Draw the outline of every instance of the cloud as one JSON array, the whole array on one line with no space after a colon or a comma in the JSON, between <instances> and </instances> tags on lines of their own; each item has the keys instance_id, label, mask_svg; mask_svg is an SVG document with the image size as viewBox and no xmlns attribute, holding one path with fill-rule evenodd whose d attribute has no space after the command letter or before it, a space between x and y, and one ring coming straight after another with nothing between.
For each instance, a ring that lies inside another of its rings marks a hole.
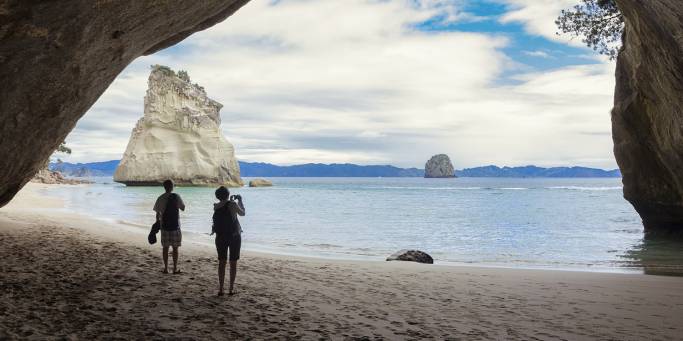
<instances>
[{"instance_id":1,"label":"cloud","mask_svg":"<svg viewBox=\"0 0 683 341\"><path fill-rule=\"evenodd\" d=\"M558 31L555 21L560 14L561 10L571 8L578 3L578 0L499 0L509 5L510 10L499 19L503 23L517 22L523 24L527 32L536 35L542 36L552 40L569 41L566 37L559 36L555 33Z\"/></svg>"},{"instance_id":2,"label":"cloud","mask_svg":"<svg viewBox=\"0 0 683 341\"><path fill-rule=\"evenodd\" d=\"M245 160L280 163L325 162L386 163L404 166L421 166L432 154L447 152L459 167L496 163L513 165L533 163L544 165L586 163L593 166L610 167L614 166L609 135L609 112L613 87L613 65L608 63L560 68L542 73L533 73L520 69L518 64L502 51L510 44L509 36L458 31L424 32L415 29L416 24L437 17L453 21L468 21L475 17L462 10L462 1L285 0L276 2L254 0L225 22L191 37L176 47L137 60L127 68L83 119L67 140L74 150L71 160L80 161L113 159L121 156L135 122L141 117L149 65L159 63L188 71L192 79L205 87L209 96L224 104L222 115L224 133L235 146L238 157ZM522 0L516 6L508 20L522 20L528 16ZM505 85L499 81L503 74L513 74L514 85Z\"/></svg>"},{"instance_id":3,"label":"cloud","mask_svg":"<svg viewBox=\"0 0 683 341\"><path fill-rule=\"evenodd\" d=\"M551 55L544 51L538 50L534 50L536 51L523 51L524 54L528 56L542 58L546 59L553 58Z\"/></svg>"}]
</instances>

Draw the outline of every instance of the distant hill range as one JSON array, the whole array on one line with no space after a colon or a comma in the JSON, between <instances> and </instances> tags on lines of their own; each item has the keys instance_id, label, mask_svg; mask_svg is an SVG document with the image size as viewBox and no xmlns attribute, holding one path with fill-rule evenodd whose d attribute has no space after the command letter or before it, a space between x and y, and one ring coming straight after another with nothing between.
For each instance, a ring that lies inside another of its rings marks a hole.
<instances>
[{"instance_id":1,"label":"distant hill range","mask_svg":"<svg viewBox=\"0 0 683 341\"><path fill-rule=\"evenodd\" d=\"M313 163L288 166L280 166L267 163L240 162L241 175L245 177L421 177L425 174L423 169L411 168L400 168L388 165L323 164ZM505 177L520 178L543 177L566 178L597 177L620 177L621 175L618 169L612 170L606 170L582 167L558 167L546 168L534 166L510 167L484 166L485 167L468 168L461 170L456 170L455 174L459 177ZM111 161L87 163L50 163L50 169L59 171L68 176L81 177L106 176L112 176L120 160L111 160Z\"/></svg>"},{"instance_id":2,"label":"distant hill range","mask_svg":"<svg viewBox=\"0 0 683 341\"><path fill-rule=\"evenodd\" d=\"M315 163L287 166L281 166L265 163L257 163L239 162L240 166L241 175L248 177L422 177L424 174L424 170L415 168L400 168L388 165L370 165L366 166L351 164L321 164Z\"/></svg>"},{"instance_id":3,"label":"distant hill range","mask_svg":"<svg viewBox=\"0 0 683 341\"><path fill-rule=\"evenodd\" d=\"M546 168L534 166L510 167L499 167L491 165L482 167L468 168L461 170L456 170L455 174L459 177L510 177L514 178L537 177L564 178L597 177L621 177L621 173L618 169L610 170L606 170L576 166L572 167L558 167Z\"/></svg>"},{"instance_id":4,"label":"distant hill range","mask_svg":"<svg viewBox=\"0 0 683 341\"><path fill-rule=\"evenodd\" d=\"M50 170L58 171L67 176L82 177L105 176L113 176L114 173L120 161L121 160L111 160L111 161L84 163L52 162L49 165Z\"/></svg>"}]
</instances>

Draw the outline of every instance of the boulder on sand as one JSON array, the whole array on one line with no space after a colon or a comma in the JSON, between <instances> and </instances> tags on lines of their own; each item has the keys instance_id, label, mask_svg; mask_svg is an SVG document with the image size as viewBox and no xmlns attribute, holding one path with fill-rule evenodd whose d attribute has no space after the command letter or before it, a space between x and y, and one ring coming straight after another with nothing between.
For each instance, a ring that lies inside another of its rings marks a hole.
<instances>
[{"instance_id":1,"label":"boulder on sand","mask_svg":"<svg viewBox=\"0 0 683 341\"><path fill-rule=\"evenodd\" d=\"M249 181L249 187L268 187L273 186L273 183L271 181L264 179L259 179L254 179Z\"/></svg>"},{"instance_id":2,"label":"boulder on sand","mask_svg":"<svg viewBox=\"0 0 683 341\"><path fill-rule=\"evenodd\" d=\"M400 250L387 258L386 261L409 261L428 264L433 264L433 258L428 254L424 252L417 250Z\"/></svg>"}]
</instances>

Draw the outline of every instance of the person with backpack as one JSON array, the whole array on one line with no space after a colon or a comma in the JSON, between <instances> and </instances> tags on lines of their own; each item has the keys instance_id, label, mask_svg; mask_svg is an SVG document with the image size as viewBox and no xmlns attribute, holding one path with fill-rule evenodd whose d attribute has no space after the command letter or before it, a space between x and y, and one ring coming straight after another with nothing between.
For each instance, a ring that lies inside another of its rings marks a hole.
<instances>
[{"instance_id":1,"label":"person with backpack","mask_svg":"<svg viewBox=\"0 0 683 341\"><path fill-rule=\"evenodd\" d=\"M241 239L241 227L237 216L245 216L245 211L242 199L240 195L234 195L231 197L229 191L226 187L222 186L215 191L215 195L219 202L214 205L213 222L211 235L216 234L215 241L219 262L218 268L219 284L219 289L218 296L223 296L224 281L226 266L226 261L229 260L230 268L229 291L228 295L233 295L233 288L236 275L237 265L237 261L240 257Z\"/></svg>"},{"instance_id":2,"label":"person with backpack","mask_svg":"<svg viewBox=\"0 0 683 341\"><path fill-rule=\"evenodd\" d=\"M178 249L181 245L182 236L180 228L179 214L179 210L185 210L185 205L178 194L172 193L174 186L172 180L166 180L162 183L165 189L165 193L159 196L155 203L153 210L156 212L156 220L160 223L162 252L164 267L163 273L168 273L168 253L169 247L173 248L172 254L173 260L173 273L177 275L181 271L177 268L178 258Z\"/></svg>"}]
</instances>

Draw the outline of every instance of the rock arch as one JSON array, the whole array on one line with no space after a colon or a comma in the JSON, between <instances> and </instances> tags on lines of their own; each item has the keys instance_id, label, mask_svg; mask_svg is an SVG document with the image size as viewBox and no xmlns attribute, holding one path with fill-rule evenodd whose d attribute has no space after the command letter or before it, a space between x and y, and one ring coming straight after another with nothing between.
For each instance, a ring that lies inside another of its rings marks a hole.
<instances>
[{"instance_id":1,"label":"rock arch","mask_svg":"<svg viewBox=\"0 0 683 341\"><path fill-rule=\"evenodd\" d=\"M179 42L194 32L205 29L225 19L249 1L246 0L159 1L155 0L67 0L59 1L9 0L0 4L0 149L0 206L6 204L38 170L45 160L73 128L77 122L121 71L138 56L150 54ZM612 112L614 152L623 175L624 195L640 214L648 231L683 231L683 56L683 3L679 0L616 0L626 19L624 46L619 56L616 74L615 106Z\"/></svg>"}]
</instances>

